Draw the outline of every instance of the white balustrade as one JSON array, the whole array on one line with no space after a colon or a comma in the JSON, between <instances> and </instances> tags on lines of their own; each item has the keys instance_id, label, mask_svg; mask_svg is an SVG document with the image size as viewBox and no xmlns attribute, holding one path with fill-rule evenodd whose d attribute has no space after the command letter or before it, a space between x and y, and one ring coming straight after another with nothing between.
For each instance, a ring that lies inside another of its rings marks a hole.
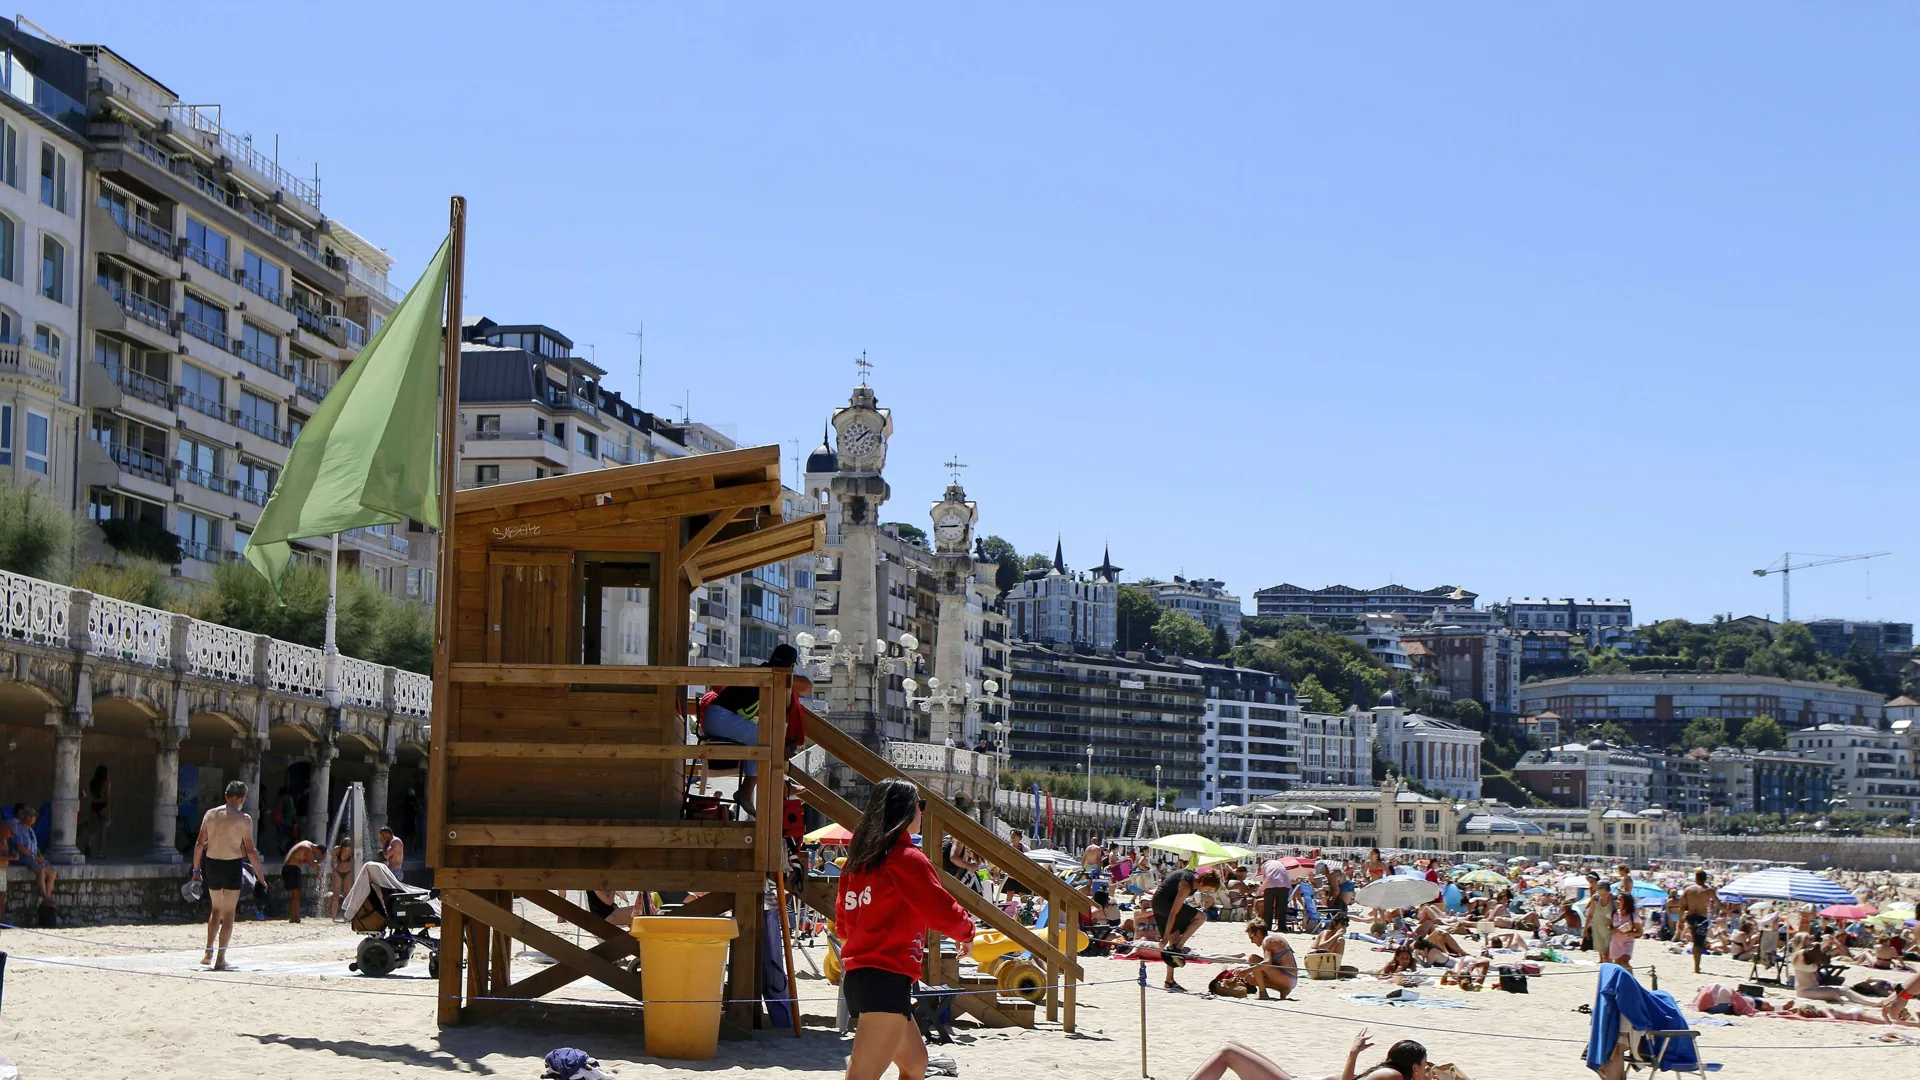
<instances>
[{"instance_id":1,"label":"white balustrade","mask_svg":"<svg viewBox=\"0 0 1920 1080\"><path fill-rule=\"evenodd\" d=\"M0 570L0 602L4 603L4 633L6 637L42 645L66 645L72 592L69 587Z\"/></svg>"},{"instance_id":2,"label":"white balustrade","mask_svg":"<svg viewBox=\"0 0 1920 1080\"><path fill-rule=\"evenodd\" d=\"M169 628L174 616L164 611L97 594L92 597L88 610L88 633L93 652L148 666L165 667L170 659Z\"/></svg>"},{"instance_id":3,"label":"white balustrade","mask_svg":"<svg viewBox=\"0 0 1920 1080\"><path fill-rule=\"evenodd\" d=\"M248 684L254 680L258 638L255 634L230 627L198 620L191 620L188 633L188 657L192 673L200 676Z\"/></svg>"},{"instance_id":4,"label":"white balustrade","mask_svg":"<svg viewBox=\"0 0 1920 1080\"><path fill-rule=\"evenodd\" d=\"M324 654L320 649L269 638L267 663L269 682L274 690L316 697L323 696Z\"/></svg>"},{"instance_id":5,"label":"white balustrade","mask_svg":"<svg viewBox=\"0 0 1920 1080\"><path fill-rule=\"evenodd\" d=\"M429 676L402 670L395 671L394 713L416 716L427 716L431 713L432 680Z\"/></svg>"},{"instance_id":6,"label":"white balustrade","mask_svg":"<svg viewBox=\"0 0 1920 1080\"><path fill-rule=\"evenodd\" d=\"M367 661L342 655L339 660L339 682L343 702L370 708L381 708L384 704L383 697L384 667Z\"/></svg>"}]
</instances>

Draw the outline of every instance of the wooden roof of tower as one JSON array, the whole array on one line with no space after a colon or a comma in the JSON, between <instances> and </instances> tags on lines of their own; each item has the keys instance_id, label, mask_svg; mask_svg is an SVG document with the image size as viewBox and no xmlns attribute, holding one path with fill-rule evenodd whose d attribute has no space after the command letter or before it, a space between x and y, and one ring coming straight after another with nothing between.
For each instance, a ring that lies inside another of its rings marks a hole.
<instances>
[{"instance_id":1,"label":"wooden roof of tower","mask_svg":"<svg viewBox=\"0 0 1920 1080\"><path fill-rule=\"evenodd\" d=\"M677 553L679 566L693 585L816 551L824 546L824 515L816 514L790 522L783 521L778 447L764 446L459 491L455 497L455 544L458 549L486 548L538 538L549 543L578 534L579 546L592 547L593 532L643 521L708 515L708 520Z\"/></svg>"}]
</instances>

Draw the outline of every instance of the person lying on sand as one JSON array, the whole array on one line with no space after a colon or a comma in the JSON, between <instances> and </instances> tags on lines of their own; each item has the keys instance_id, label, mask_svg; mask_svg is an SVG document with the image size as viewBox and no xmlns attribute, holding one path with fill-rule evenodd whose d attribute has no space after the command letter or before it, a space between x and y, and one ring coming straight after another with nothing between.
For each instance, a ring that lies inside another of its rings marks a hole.
<instances>
[{"instance_id":1,"label":"person lying on sand","mask_svg":"<svg viewBox=\"0 0 1920 1080\"><path fill-rule=\"evenodd\" d=\"M1427 1052L1423 1045L1412 1040L1402 1040L1391 1047L1384 1061L1371 1069L1360 1069L1357 1064L1360 1054L1373 1045L1368 1030L1364 1028L1353 1038L1343 1070L1327 1080L1427 1080L1429 1075ZM1205 1061L1190 1075L1189 1080L1221 1080L1229 1071L1242 1080L1311 1080L1290 1073L1264 1055L1238 1042L1228 1042Z\"/></svg>"}]
</instances>

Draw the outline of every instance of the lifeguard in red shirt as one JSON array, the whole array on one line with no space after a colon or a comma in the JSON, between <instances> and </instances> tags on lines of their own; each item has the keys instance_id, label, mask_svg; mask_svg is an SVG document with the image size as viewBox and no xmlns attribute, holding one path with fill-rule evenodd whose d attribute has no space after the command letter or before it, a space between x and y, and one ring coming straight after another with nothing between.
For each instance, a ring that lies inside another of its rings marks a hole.
<instances>
[{"instance_id":1,"label":"lifeguard in red shirt","mask_svg":"<svg viewBox=\"0 0 1920 1080\"><path fill-rule=\"evenodd\" d=\"M924 1077L928 1054L912 1016L912 985L921 973L926 930L932 929L957 942L963 951L973 938L974 924L942 885L931 862L911 841L920 828L921 804L916 786L906 781L888 778L875 786L852 840L839 885L834 917L841 940L842 988L850 1015L856 1018L856 1033L846 1075L849 1080L877 1080L893 1062L903 1077Z\"/></svg>"}]
</instances>

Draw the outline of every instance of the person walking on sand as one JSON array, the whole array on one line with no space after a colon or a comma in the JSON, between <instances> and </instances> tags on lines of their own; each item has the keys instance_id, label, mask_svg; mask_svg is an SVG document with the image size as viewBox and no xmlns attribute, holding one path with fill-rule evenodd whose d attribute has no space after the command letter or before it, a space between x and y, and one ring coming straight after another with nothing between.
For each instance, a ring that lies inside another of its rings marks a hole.
<instances>
[{"instance_id":1,"label":"person walking on sand","mask_svg":"<svg viewBox=\"0 0 1920 1080\"><path fill-rule=\"evenodd\" d=\"M836 895L837 926L841 938L842 994L849 1013L855 1020L855 1036L845 1075L848 1080L876 1080L894 1064L902 1080L921 1080L928 1068L927 1051L913 1017L912 987L921 972L928 929L955 941L963 956L974 935L974 924L945 890L931 862L913 843L912 834L919 832L922 806L917 788L907 780L884 779L874 787L853 836Z\"/></svg>"},{"instance_id":2,"label":"person walking on sand","mask_svg":"<svg viewBox=\"0 0 1920 1080\"><path fill-rule=\"evenodd\" d=\"M265 881L265 875L255 843L253 821L243 810L247 789L243 782L233 781L226 785L223 805L210 810L204 815L193 853L193 877L203 881L210 901L206 951L201 963L221 971L230 970L224 957L232 935L234 916L241 890L241 871L243 864L250 863L257 881Z\"/></svg>"},{"instance_id":3,"label":"person walking on sand","mask_svg":"<svg viewBox=\"0 0 1920 1080\"><path fill-rule=\"evenodd\" d=\"M1707 872L1702 868L1695 871L1693 884L1687 887L1681 894L1680 903L1691 938L1691 948L1694 974L1701 974L1702 957L1707 948L1710 927L1712 906L1715 894L1709 883Z\"/></svg>"},{"instance_id":4,"label":"person walking on sand","mask_svg":"<svg viewBox=\"0 0 1920 1080\"><path fill-rule=\"evenodd\" d=\"M297 924L301 921L301 907L305 874L308 868L318 867L323 854L318 845L309 840L303 840L296 843L285 856L282 869L282 883L288 894L289 906L289 922Z\"/></svg>"}]
</instances>

